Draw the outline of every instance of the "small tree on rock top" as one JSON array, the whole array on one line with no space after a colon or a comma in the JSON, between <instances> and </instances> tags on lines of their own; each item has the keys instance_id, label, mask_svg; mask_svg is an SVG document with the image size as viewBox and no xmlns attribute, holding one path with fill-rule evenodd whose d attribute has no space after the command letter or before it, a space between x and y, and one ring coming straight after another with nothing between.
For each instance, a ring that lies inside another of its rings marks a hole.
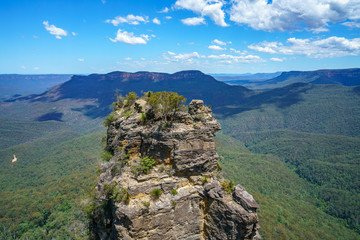
<instances>
[{"instance_id":1,"label":"small tree on rock top","mask_svg":"<svg viewBox=\"0 0 360 240\"><path fill-rule=\"evenodd\" d=\"M159 114L163 121L167 122L170 117L170 119L173 117L176 112L180 111L182 106L183 106L186 101L185 97L174 92L168 92L165 91L161 92L157 92L149 94L149 96L147 100L149 104L155 111L155 113Z\"/></svg>"}]
</instances>

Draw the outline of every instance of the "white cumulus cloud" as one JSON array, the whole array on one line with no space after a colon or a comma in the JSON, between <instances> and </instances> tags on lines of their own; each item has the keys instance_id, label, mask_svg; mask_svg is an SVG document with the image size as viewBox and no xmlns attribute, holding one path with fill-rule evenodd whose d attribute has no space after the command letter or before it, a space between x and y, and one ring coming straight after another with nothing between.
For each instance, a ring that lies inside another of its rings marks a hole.
<instances>
[{"instance_id":1,"label":"white cumulus cloud","mask_svg":"<svg viewBox=\"0 0 360 240\"><path fill-rule=\"evenodd\" d=\"M115 26L117 26L122 23L125 23L133 25L138 25L142 23L146 23L148 22L148 18L146 15L145 17L141 16L136 16L132 14L130 14L125 17L119 16L118 16L113 19L109 19L105 21L108 23L110 23L114 25Z\"/></svg>"},{"instance_id":2,"label":"white cumulus cloud","mask_svg":"<svg viewBox=\"0 0 360 240\"><path fill-rule=\"evenodd\" d=\"M217 39L215 39L214 38L213 43L220 45L226 46L228 44L225 42L221 41Z\"/></svg>"},{"instance_id":3,"label":"white cumulus cloud","mask_svg":"<svg viewBox=\"0 0 360 240\"><path fill-rule=\"evenodd\" d=\"M167 7L163 8L160 12L159 10L159 13L168 13L169 12L169 8Z\"/></svg>"},{"instance_id":4,"label":"white cumulus cloud","mask_svg":"<svg viewBox=\"0 0 360 240\"><path fill-rule=\"evenodd\" d=\"M247 54L247 51L242 51L232 48L230 48L230 51L235 53L241 55Z\"/></svg>"},{"instance_id":5,"label":"white cumulus cloud","mask_svg":"<svg viewBox=\"0 0 360 240\"><path fill-rule=\"evenodd\" d=\"M138 44L146 44L150 39L151 38L147 35L143 34L140 36L134 36L134 33L132 32L122 31L120 28L117 32L115 39L110 38L111 41L114 42L122 42L124 43L133 45Z\"/></svg>"},{"instance_id":6,"label":"white cumulus cloud","mask_svg":"<svg viewBox=\"0 0 360 240\"><path fill-rule=\"evenodd\" d=\"M266 0L234 0L230 10L230 20L240 24L246 24L257 30L274 31L284 31L304 28L316 32L327 31L328 23L334 23L347 20L345 19L356 20L360 18L360 0L274 0L270 3Z\"/></svg>"},{"instance_id":7,"label":"white cumulus cloud","mask_svg":"<svg viewBox=\"0 0 360 240\"><path fill-rule=\"evenodd\" d=\"M311 58L327 58L332 57L353 56L360 55L360 38L348 39L341 37L332 36L328 38L315 40L311 39L305 39L289 38L285 44L278 42L264 42L257 44L253 44L247 47L260 52L273 54L296 55L304 55Z\"/></svg>"},{"instance_id":8,"label":"white cumulus cloud","mask_svg":"<svg viewBox=\"0 0 360 240\"><path fill-rule=\"evenodd\" d=\"M194 18L189 18L183 19L181 20L183 24L193 26L204 24L205 24L205 19L202 17L192 17Z\"/></svg>"},{"instance_id":9,"label":"white cumulus cloud","mask_svg":"<svg viewBox=\"0 0 360 240\"><path fill-rule=\"evenodd\" d=\"M58 39L62 39L63 36L67 36L68 35L67 31L64 30L55 26L56 25L49 25L48 21L43 21L43 25L44 23L45 28L50 34L55 35L56 38Z\"/></svg>"},{"instance_id":10,"label":"white cumulus cloud","mask_svg":"<svg viewBox=\"0 0 360 240\"><path fill-rule=\"evenodd\" d=\"M227 49L225 48L223 48L219 46L215 45L210 45L208 48L212 50L220 51L225 50Z\"/></svg>"},{"instance_id":11,"label":"white cumulus cloud","mask_svg":"<svg viewBox=\"0 0 360 240\"><path fill-rule=\"evenodd\" d=\"M196 52L192 52L194 53L186 53L175 55L174 54L173 59L178 60L187 60L195 58L200 58L200 55Z\"/></svg>"},{"instance_id":12,"label":"white cumulus cloud","mask_svg":"<svg viewBox=\"0 0 360 240\"><path fill-rule=\"evenodd\" d=\"M224 5L222 1L218 0L177 0L175 4L177 8L189 10L194 12L202 16L207 16L217 24L217 25L225 27L229 25L225 22L225 13L223 9L222 10L223 5Z\"/></svg>"},{"instance_id":13,"label":"white cumulus cloud","mask_svg":"<svg viewBox=\"0 0 360 240\"><path fill-rule=\"evenodd\" d=\"M351 21L347 22L342 23L342 25L352 28L360 28L360 22L356 22Z\"/></svg>"},{"instance_id":14,"label":"white cumulus cloud","mask_svg":"<svg viewBox=\"0 0 360 240\"><path fill-rule=\"evenodd\" d=\"M270 58L271 61L278 62L283 62L284 59L282 58Z\"/></svg>"},{"instance_id":15,"label":"white cumulus cloud","mask_svg":"<svg viewBox=\"0 0 360 240\"><path fill-rule=\"evenodd\" d=\"M176 54L172 52L168 51L166 56L166 54L163 55L164 59L169 61L176 62L184 63L189 64L194 63L196 59L200 59L201 57L197 52L187 53Z\"/></svg>"},{"instance_id":16,"label":"white cumulus cloud","mask_svg":"<svg viewBox=\"0 0 360 240\"><path fill-rule=\"evenodd\" d=\"M235 56L234 55L222 54L220 55L209 55L208 58L210 59L221 60L222 62L231 63L250 63L265 62L265 60L260 57L256 55Z\"/></svg>"},{"instance_id":17,"label":"white cumulus cloud","mask_svg":"<svg viewBox=\"0 0 360 240\"><path fill-rule=\"evenodd\" d=\"M153 23L160 25L161 23L159 19L157 18L155 18L151 21L153 21Z\"/></svg>"},{"instance_id":18,"label":"white cumulus cloud","mask_svg":"<svg viewBox=\"0 0 360 240\"><path fill-rule=\"evenodd\" d=\"M80 58L78 59L77 60L77 61L82 62L86 61L84 60L86 59Z\"/></svg>"}]
</instances>

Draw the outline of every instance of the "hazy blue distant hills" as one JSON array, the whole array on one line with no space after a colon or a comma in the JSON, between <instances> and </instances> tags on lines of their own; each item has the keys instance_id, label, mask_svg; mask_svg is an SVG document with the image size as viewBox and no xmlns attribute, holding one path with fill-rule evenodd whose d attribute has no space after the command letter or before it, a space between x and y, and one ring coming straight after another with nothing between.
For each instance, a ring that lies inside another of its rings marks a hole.
<instances>
[{"instance_id":1,"label":"hazy blue distant hills","mask_svg":"<svg viewBox=\"0 0 360 240\"><path fill-rule=\"evenodd\" d=\"M257 73L253 74L249 73L241 74L209 74L212 76L216 79L230 84L234 82L234 83L241 82L253 82L262 81L274 78L280 75L281 75L282 72L277 72L273 73Z\"/></svg>"},{"instance_id":2,"label":"hazy blue distant hills","mask_svg":"<svg viewBox=\"0 0 360 240\"><path fill-rule=\"evenodd\" d=\"M36 93L40 93L46 90L51 87L64 82L70 79L72 75L68 74L53 74L33 75L11 74L0 74L0 98L6 98L10 97L14 95L24 95Z\"/></svg>"},{"instance_id":3,"label":"hazy blue distant hills","mask_svg":"<svg viewBox=\"0 0 360 240\"><path fill-rule=\"evenodd\" d=\"M268 86L272 86L271 88L277 87L281 87L286 85L298 82L303 82L315 84L340 84L346 86L355 86L360 85L360 68L356 68L354 69L327 70L307 71L297 71L283 72L280 76L270 79L258 84L264 88Z\"/></svg>"},{"instance_id":4,"label":"hazy blue distant hills","mask_svg":"<svg viewBox=\"0 0 360 240\"><path fill-rule=\"evenodd\" d=\"M243 75L235 76L219 76L213 75L216 79L220 80L232 85L240 85L246 87L250 89L260 90L271 89L282 87L291 84L301 82L305 83L320 84L340 84L346 86L356 86L360 85L360 68L355 68L353 69L323 70L311 71L302 71L278 72L271 74L259 74L249 75L241 76Z\"/></svg>"}]
</instances>

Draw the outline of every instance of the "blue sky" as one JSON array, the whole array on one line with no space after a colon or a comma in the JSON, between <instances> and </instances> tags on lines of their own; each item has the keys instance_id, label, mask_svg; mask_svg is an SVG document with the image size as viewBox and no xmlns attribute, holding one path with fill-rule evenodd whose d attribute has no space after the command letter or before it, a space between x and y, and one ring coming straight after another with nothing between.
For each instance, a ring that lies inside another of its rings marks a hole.
<instances>
[{"instance_id":1,"label":"blue sky","mask_svg":"<svg viewBox=\"0 0 360 240\"><path fill-rule=\"evenodd\" d=\"M360 0L210 0L72 0L0 0L0 7L0 73L36 74L49 73L67 73L76 74L105 73L113 71L154 71L171 73L182 70L197 69L207 73L246 73L343 68L360 67Z\"/></svg>"}]
</instances>

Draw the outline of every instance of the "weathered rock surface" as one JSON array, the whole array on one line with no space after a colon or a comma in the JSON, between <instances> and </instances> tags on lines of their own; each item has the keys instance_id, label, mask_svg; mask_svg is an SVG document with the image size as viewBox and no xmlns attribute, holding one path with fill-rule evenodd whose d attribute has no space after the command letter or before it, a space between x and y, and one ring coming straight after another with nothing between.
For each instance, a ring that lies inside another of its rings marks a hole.
<instances>
[{"instance_id":1,"label":"weathered rock surface","mask_svg":"<svg viewBox=\"0 0 360 240\"><path fill-rule=\"evenodd\" d=\"M258 219L256 211L258 206L252 196L241 186L237 185L232 195L222 188L226 180L221 178L218 169L218 156L216 152L214 137L215 132L221 129L217 120L212 117L211 110L203 104L202 100L193 100L186 111L179 112L174 115L169 126L163 123L160 119L142 99L136 101L130 115L125 116L121 110L116 112L117 119L108 127L106 149L114 154L111 160L102 165L102 172L95 190L95 200L97 205L90 228L90 234L92 239L185 239L189 240L202 239L260 239L258 232ZM140 170L141 158L149 157L155 159L156 163L147 174ZM141 121L141 113L145 113L148 117L146 121ZM160 189L160 194L151 193L155 189Z\"/></svg>"}]
</instances>

